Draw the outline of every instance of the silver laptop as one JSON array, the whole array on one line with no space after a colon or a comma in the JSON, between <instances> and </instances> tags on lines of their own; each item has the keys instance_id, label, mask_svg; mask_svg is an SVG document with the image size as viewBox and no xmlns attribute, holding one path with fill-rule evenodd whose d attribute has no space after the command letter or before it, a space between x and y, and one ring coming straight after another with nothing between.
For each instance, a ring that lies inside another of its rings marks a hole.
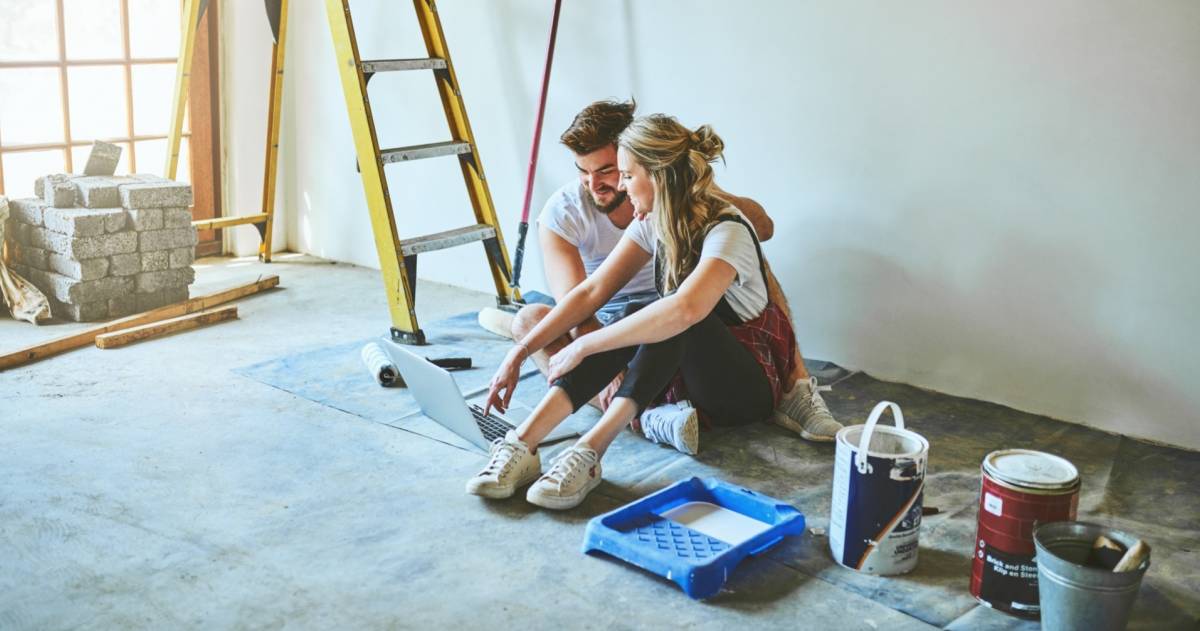
<instances>
[{"instance_id":1,"label":"silver laptop","mask_svg":"<svg viewBox=\"0 0 1200 631\"><path fill-rule=\"evenodd\" d=\"M424 414L477 447L487 452L492 441L518 426L534 411L529 407L513 402L504 414L484 414L483 405L486 399L486 392L468 401L449 372L390 340L384 339L382 346L400 373ZM581 432L561 424L539 443L551 442L574 436Z\"/></svg>"}]
</instances>

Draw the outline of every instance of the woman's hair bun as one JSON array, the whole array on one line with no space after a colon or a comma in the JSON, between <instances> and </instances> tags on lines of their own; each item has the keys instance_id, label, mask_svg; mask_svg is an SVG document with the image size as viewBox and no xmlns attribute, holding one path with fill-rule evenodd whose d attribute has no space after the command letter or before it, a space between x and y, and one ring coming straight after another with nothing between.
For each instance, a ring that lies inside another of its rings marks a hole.
<instances>
[{"instance_id":1,"label":"woman's hair bun","mask_svg":"<svg viewBox=\"0 0 1200 631\"><path fill-rule=\"evenodd\" d=\"M691 149L700 153L704 157L707 162L713 162L722 156L724 147L723 140L715 132L710 125L705 124L698 127L690 133L689 140Z\"/></svg>"}]
</instances>

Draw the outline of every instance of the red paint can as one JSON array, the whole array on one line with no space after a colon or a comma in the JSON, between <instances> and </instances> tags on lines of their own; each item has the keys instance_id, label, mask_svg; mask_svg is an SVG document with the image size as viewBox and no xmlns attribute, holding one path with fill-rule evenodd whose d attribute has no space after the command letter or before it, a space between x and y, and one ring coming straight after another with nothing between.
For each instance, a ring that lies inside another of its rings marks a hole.
<instances>
[{"instance_id":1,"label":"red paint can","mask_svg":"<svg viewBox=\"0 0 1200 631\"><path fill-rule=\"evenodd\" d=\"M971 594L985 605L1019 616L1037 618L1040 614L1033 532L1038 524L1075 520L1080 483L1077 469L1068 461L1052 454L1022 449L994 451L983 460L976 540L970 585Z\"/></svg>"}]
</instances>

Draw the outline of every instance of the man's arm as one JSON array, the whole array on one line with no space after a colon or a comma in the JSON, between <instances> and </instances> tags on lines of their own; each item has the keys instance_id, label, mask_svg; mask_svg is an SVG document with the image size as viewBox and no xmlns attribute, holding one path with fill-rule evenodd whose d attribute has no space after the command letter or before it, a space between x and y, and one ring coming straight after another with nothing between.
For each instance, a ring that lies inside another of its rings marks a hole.
<instances>
[{"instance_id":1,"label":"man's arm","mask_svg":"<svg viewBox=\"0 0 1200 631\"><path fill-rule=\"evenodd\" d=\"M759 203L752 199L731 194L714 185L717 196L735 207L744 215L754 228L760 241L765 242L773 236L773 222Z\"/></svg>"},{"instance_id":2,"label":"man's arm","mask_svg":"<svg viewBox=\"0 0 1200 631\"><path fill-rule=\"evenodd\" d=\"M588 276L578 249L558 234L546 227L539 227L539 240L542 254L544 274L551 292L556 302L561 302L568 293L582 282Z\"/></svg>"}]
</instances>

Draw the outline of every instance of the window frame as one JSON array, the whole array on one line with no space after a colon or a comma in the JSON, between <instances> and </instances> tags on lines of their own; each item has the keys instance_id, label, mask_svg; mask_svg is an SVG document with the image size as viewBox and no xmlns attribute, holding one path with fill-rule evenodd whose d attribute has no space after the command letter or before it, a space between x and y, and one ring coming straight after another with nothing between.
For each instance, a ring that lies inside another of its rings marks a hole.
<instances>
[{"instance_id":1,"label":"window frame","mask_svg":"<svg viewBox=\"0 0 1200 631\"><path fill-rule=\"evenodd\" d=\"M128 153L129 172L136 173L140 170L155 173L161 172L162 166L138 165L136 142L152 140L167 140L168 134L138 135L134 133L133 67L143 65L178 64L178 57L133 57L131 53L129 0L119 0L123 56L119 58L71 60L66 57L66 41L64 0L54 0L55 8L58 58L52 60L0 61L0 69L58 68L62 113L63 141L6 145L0 135L0 195L5 191L3 161L5 154L59 149L62 153L66 172L75 172L73 148L89 146L97 140L121 145ZM123 69L126 104L126 135L109 138L77 139L72 137L71 130L69 79L69 68L90 66L119 66ZM181 137L190 138L195 130L185 130ZM196 156L189 154L189 165ZM190 140L188 148L191 153L192 144ZM201 132L212 134L210 129Z\"/></svg>"}]
</instances>

